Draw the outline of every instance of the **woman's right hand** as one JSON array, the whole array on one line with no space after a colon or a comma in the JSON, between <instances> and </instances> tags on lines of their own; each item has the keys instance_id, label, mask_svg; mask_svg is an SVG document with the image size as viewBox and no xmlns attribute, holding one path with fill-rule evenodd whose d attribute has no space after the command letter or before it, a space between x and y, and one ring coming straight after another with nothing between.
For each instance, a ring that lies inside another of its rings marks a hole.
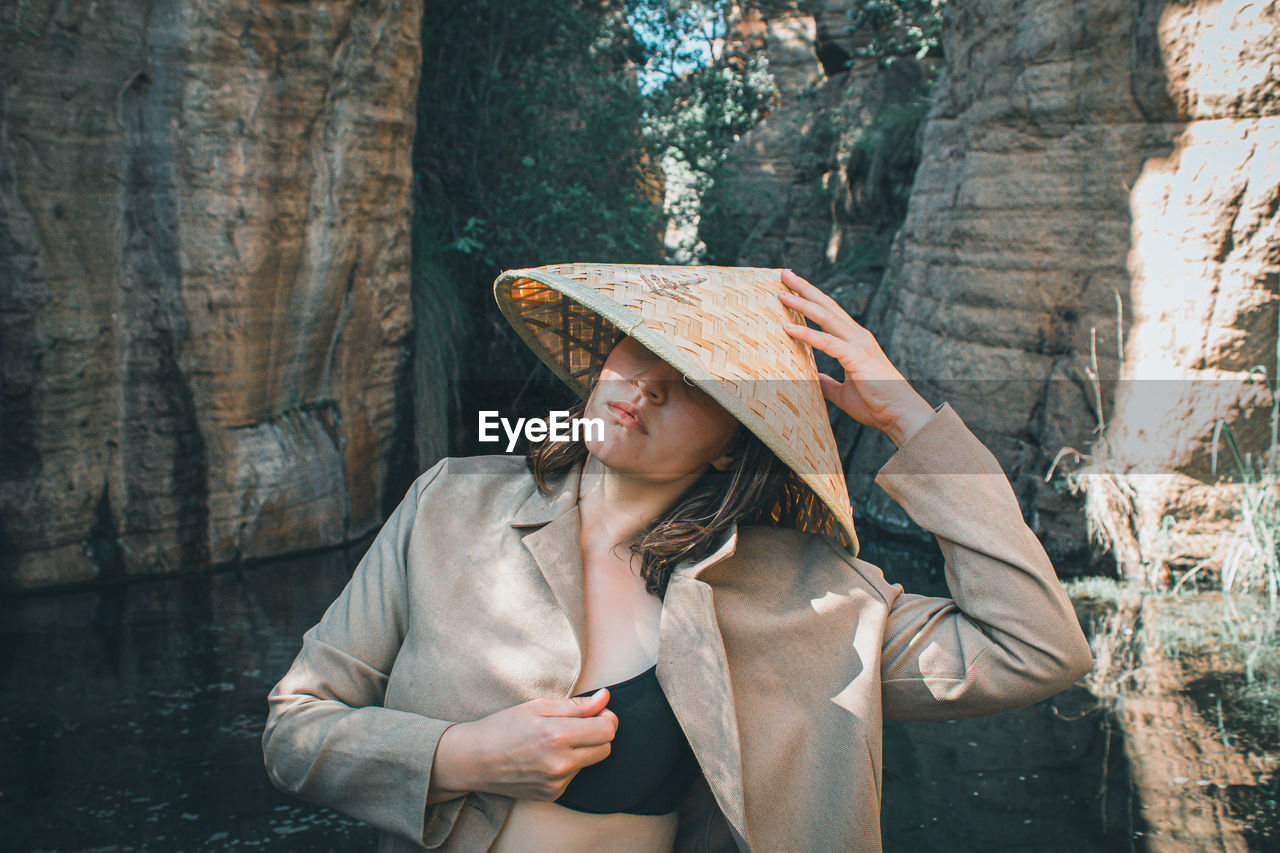
<instances>
[{"instance_id":1,"label":"woman's right hand","mask_svg":"<svg viewBox=\"0 0 1280 853\"><path fill-rule=\"evenodd\" d=\"M559 699L538 698L507 708L475 721L455 724L445 731L438 744L432 770L428 805L475 791L491 792L516 798L549 801L557 800L581 768L599 762L609 755L619 718L606 708L610 693L603 687L590 697Z\"/></svg>"}]
</instances>

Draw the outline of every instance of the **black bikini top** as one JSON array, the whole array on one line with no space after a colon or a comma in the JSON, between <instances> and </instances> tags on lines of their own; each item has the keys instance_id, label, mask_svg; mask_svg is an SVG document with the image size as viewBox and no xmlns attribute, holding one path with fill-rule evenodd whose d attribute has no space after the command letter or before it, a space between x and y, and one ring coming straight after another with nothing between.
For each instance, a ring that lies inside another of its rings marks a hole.
<instances>
[{"instance_id":1,"label":"black bikini top","mask_svg":"<svg viewBox=\"0 0 1280 853\"><path fill-rule=\"evenodd\" d=\"M618 716L618 728L612 741L610 754L604 760L580 769L555 803L578 811L596 813L666 814L676 808L699 774L700 768L684 734L657 681L656 664L642 673L609 687L610 696L607 707ZM589 696L594 690L578 695Z\"/></svg>"}]
</instances>

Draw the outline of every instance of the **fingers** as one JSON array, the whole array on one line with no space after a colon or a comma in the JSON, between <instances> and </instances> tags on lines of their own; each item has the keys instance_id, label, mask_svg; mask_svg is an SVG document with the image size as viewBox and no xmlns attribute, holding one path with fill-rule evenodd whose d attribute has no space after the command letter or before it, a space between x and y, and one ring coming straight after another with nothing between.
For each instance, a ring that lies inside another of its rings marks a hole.
<instances>
[{"instance_id":1,"label":"fingers","mask_svg":"<svg viewBox=\"0 0 1280 853\"><path fill-rule=\"evenodd\" d=\"M617 726L616 718L608 719L602 717L585 720L564 720L556 735L558 742L565 746L575 749L589 748L611 743L616 734Z\"/></svg>"},{"instance_id":2,"label":"fingers","mask_svg":"<svg viewBox=\"0 0 1280 853\"><path fill-rule=\"evenodd\" d=\"M843 309L837 307L834 311L787 292L779 292L778 297L783 304L798 311L804 316L818 324L824 330L841 332L844 336L849 337L857 334L858 330L856 324Z\"/></svg>"},{"instance_id":3,"label":"fingers","mask_svg":"<svg viewBox=\"0 0 1280 853\"><path fill-rule=\"evenodd\" d=\"M546 709L540 712L546 716L585 717L595 716L606 707L609 700L609 690L603 687L589 696L557 700L548 699L544 704Z\"/></svg>"},{"instance_id":4,"label":"fingers","mask_svg":"<svg viewBox=\"0 0 1280 853\"><path fill-rule=\"evenodd\" d=\"M839 402L839 396L843 385L828 374L820 372L818 376L820 387L825 399L835 402Z\"/></svg>"},{"instance_id":5,"label":"fingers","mask_svg":"<svg viewBox=\"0 0 1280 853\"><path fill-rule=\"evenodd\" d=\"M602 745L587 747L574 751L574 761L582 767L598 763L608 757L611 753L611 744L606 743Z\"/></svg>"},{"instance_id":6,"label":"fingers","mask_svg":"<svg viewBox=\"0 0 1280 853\"><path fill-rule=\"evenodd\" d=\"M780 291L780 295L796 296L801 297L825 308L829 311L833 310L840 313L845 311L828 294L800 277L790 270L783 270L781 279L783 284L790 288L795 294L791 294L786 291ZM800 307L797 302L796 307Z\"/></svg>"},{"instance_id":7,"label":"fingers","mask_svg":"<svg viewBox=\"0 0 1280 853\"><path fill-rule=\"evenodd\" d=\"M849 342L832 334L801 325L784 323L784 329L797 339L819 349L838 360L850 346Z\"/></svg>"},{"instance_id":8,"label":"fingers","mask_svg":"<svg viewBox=\"0 0 1280 853\"><path fill-rule=\"evenodd\" d=\"M847 311L829 295L790 272L786 269L782 281L792 287L794 291L778 291L778 299L786 306L794 309L826 330L841 333L841 336L853 340L863 336L869 337L870 333L849 315Z\"/></svg>"},{"instance_id":9,"label":"fingers","mask_svg":"<svg viewBox=\"0 0 1280 853\"><path fill-rule=\"evenodd\" d=\"M563 747L582 748L594 747L612 742L618 727L618 718L612 711L606 711L597 716L583 719L563 717L549 718L545 721L549 728L549 737L555 744Z\"/></svg>"}]
</instances>

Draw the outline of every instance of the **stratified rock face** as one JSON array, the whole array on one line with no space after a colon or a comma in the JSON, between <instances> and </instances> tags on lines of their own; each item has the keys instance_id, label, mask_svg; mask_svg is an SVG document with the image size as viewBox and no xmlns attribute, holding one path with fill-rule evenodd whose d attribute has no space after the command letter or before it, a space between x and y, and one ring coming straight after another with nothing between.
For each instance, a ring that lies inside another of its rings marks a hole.
<instances>
[{"instance_id":1,"label":"stratified rock face","mask_svg":"<svg viewBox=\"0 0 1280 853\"><path fill-rule=\"evenodd\" d=\"M701 235L718 261L762 267L790 266L830 293L855 315L862 316L879 281L887 243L900 223L915 165L913 111L927 105L924 95L925 65L907 57L881 69L875 59L851 59L855 46L845 18L853 0L821 0L806 14L786 9L767 19L755 12L739 22L729 36L736 44L765 53L778 93L778 103L771 113L733 145L705 203Z\"/></svg>"},{"instance_id":2,"label":"stratified rock face","mask_svg":"<svg viewBox=\"0 0 1280 853\"><path fill-rule=\"evenodd\" d=\"M367 3L227 0L185 3L126 0L110 3L11 3L4 12L0 137L0 428L0 586L26 587L115 575L173 571L237 557L265 556L341 542L377 526L398 412L396 389L409 328L410 153L422 7L416 0Z\"/></svg>"},{"instance_id":3,"label":"stratified rock face","mask_svg":"<svg viewBox=\"0 0 1280 853\"><path fill-rule=\"evenodd\" d=\"M890 238L901 217L902 199L885 190L891 186L906 196L914 166L910 131L902 132L905 151L870 151L870 140L886 113L903 115L921 95L924 67L913 60L900 61L887 69L877 69L875 61L858 59L851 69L835 74L802 98L786 101L740 139L729 151L723 170L708 198L715 211L707 217L702 236L737 265L791 268L834 295L851 312L860 316L879 282L884 253L874 247ZM722 228L721 240L710 236Z\"/></svg>"},{"instance_id":4,"label":"stratified rock face","mask_svg":"<svg viewBox=\"0 0 1280 853\"><path fill-rule=\"evenodd\" d=\"M1094 533L1129 571L1171 559L1186 564L1207 556L1232 514L1229 494L1213 484L1208 461L1214 418L1223 415L1254 452L1265 448L1268 430L1265 389L1241 387L1240 372L1259 364L1276 371L1280 185L1279 4L1034 0L954 0L946 6L943 71L921 139L922 158L883 281L879 277L878 236L893 198L870 196L885 161L864 162L874 136L909 113L916 66L904 62L886 73L863 59L837 74L854 46L840 25L848 0L824 0L808 20L745 21L737 38L764 46L781 77L782 105L733 148L715 191L728 201L712 224L724 233L718 249L734 263L795 267L870 327L892 360L932 403L948 400L1001 459L1037 532L1055 557L1084 556L1087 532L1078 497L1043 481L1052 460L1065 447L1093 453L1096 470L1125 474L1090 478L1086 511ZM836 419L856 513L890 524L906 520L871 482L893 447L888 438ZM1111 451L1093 446L1100 420L1106 427ZM1095 393L1088 370L1102 377ZM1175 526L1160 532L1166 513Z\"/></svg>"},{"instance_id":5,"label":"stratified rock face","mask_svg":"<svg viewBox=\"0 0 1280 853\"><path fill-rule=\"evenodd\" d=\"M924 154L887 281L896 293L880 343L908 378L934 403L947 399L1000 457L1051 554L1079 549L1076 500L1060 496L1042 482L1049 461L1064 445L1087 450L1099 420L1085 371L1095 350L1112 457L1100 463L1109 471L1129 470L1124 515L1105 538L1130 571L1164 553L1188 562L1205 556L1225 516L1206 464L1214 417L1221 416L1256 439L1265 396L1240 386L1241 372L1253 364L1276 368L1277 265L1280 260L1280 81L1273 58L1280 53L1280 11L1275 3L1065 2L1061 0L968 0L948 4L944 34L945 70L924 137ZM886 440L857 448L851 476L873 473L890 448ZM1156 533L1166 512L1178 520L1171 539L1158 546ZM1119 360L1118 329L1123 329L1123 363Z\"/></svg>"}]
</instances>

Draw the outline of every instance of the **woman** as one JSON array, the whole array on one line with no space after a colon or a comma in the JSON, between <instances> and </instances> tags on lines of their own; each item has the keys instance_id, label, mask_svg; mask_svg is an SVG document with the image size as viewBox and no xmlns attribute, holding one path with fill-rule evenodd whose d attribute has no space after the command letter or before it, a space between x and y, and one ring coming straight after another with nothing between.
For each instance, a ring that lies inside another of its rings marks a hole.
<instances>
[{"instance_id":1,"label":"woman","mask_svg":"<svg viewBox=\"0 0 1280 853\"><path fill-rule=\"evenodd\" d=\"M528 344L586 401L580 412L604 422L604 432L574 444L542 444L525 461L497 455L443 460L417 480L273 693L262 746L274 785L380 827L380 849L474 851L879 850L881 719L944 719L998 713L1040 700L1076 682L1093 665L1089 646L1042 547L1027 527L1000 466L946 404L934 409L902 379L871 336L826 295L788 270L583 264L508 271L494 284L500 305ZM875 481L941 544L953 599L911 595L857 556L857 540L823 398L899 446ZM810 346L831 354L846 371L842 382L815 371Z\"/></svg>"}]
</instances>

